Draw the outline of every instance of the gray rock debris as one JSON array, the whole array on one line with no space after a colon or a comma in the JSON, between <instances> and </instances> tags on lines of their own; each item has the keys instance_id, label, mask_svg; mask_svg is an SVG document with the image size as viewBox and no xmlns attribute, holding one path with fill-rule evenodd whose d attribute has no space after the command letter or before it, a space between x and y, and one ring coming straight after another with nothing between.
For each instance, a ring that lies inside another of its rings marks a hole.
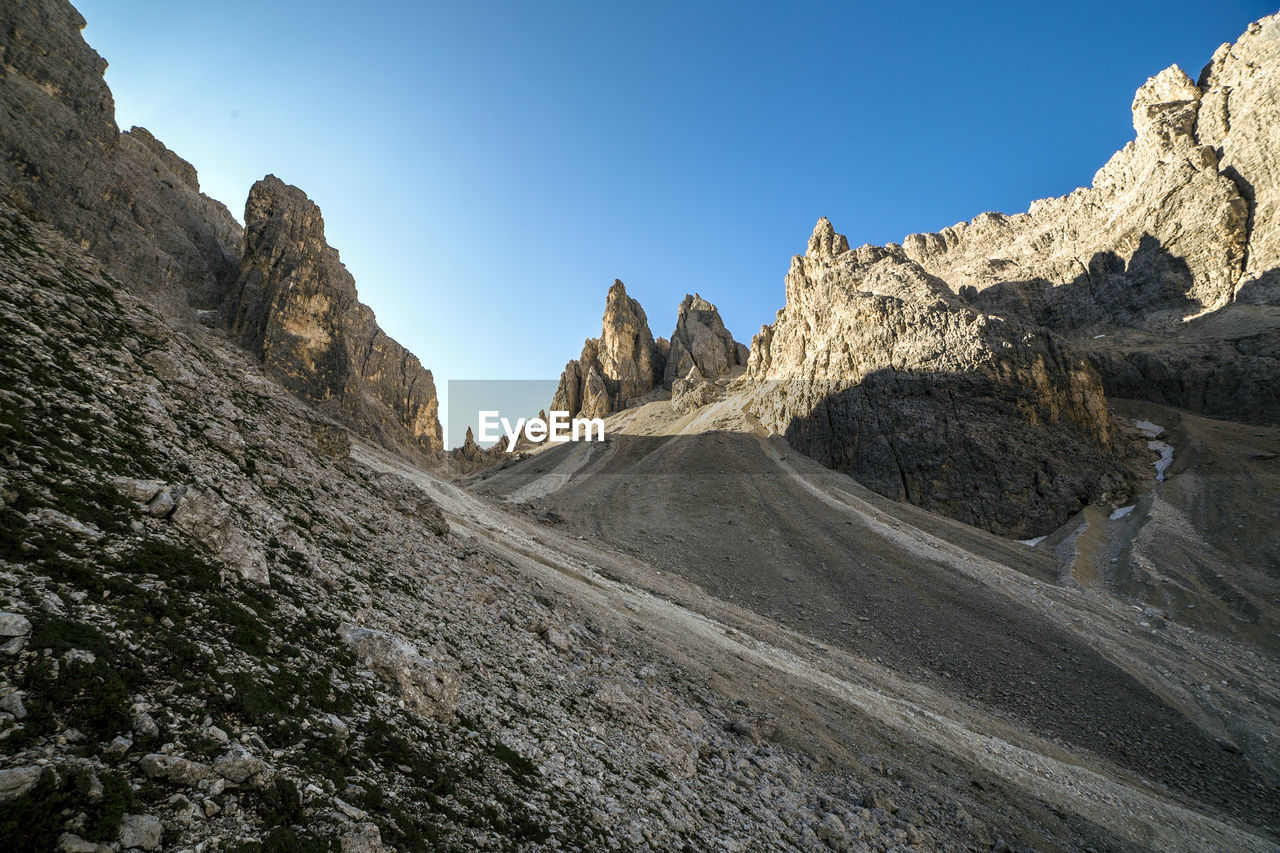
<instances>
[{"instance_id":1,"label":"gray rock debris","mask_svg":"<svg viewBox=\"0 0 1280 853\"><path fill-rule=\"evenodd\" d=\"M339 632L361 663L389 684L397 695L416 713L440 719L451 719L458 704L459 677L453 667L423 658L415 648L402 639L388 633L344 623Z\"/></svg>"}]
</instances>

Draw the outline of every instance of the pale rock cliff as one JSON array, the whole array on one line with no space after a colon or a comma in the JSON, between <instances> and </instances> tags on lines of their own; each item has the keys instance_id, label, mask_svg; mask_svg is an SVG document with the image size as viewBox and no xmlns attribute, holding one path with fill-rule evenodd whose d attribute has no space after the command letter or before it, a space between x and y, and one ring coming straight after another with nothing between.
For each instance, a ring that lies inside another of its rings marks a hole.
<instances>
[{"instance_id":1,"label":"pale rock cliff","mask_svg":"<svg viewBox=\"0 0 1280 853\"><path fill-rule=\"evenodd\" d=\"M716 307L698 294L685 296L678 310L677 323L670 340L663 382L669 387L677 380L685 378L695 367L702 378L714 380L738 366L745 366L748 358L747 347L735 341L724 325Z\"/></svg>"},{"instance_id":2,"label":"pale rock cliff","mask_svg":"<svg viewBox=\"0 0 1280 853\"><path fill-rule=\"evenodd\" d=\"M338 252L326 243L320 209L300 190L270 175L253 186L245 210L245 239L243 257L225 309L230 330L240 343L260 357L268 371L292 392L345 422L358 432L410 455L431 456L443 449L433 375L377 325L372 310L358 301L354 280L340 260Z\"/></svg>"},{"instance_id":3,"label":"pale rock cliff","mask_svg":"<svg viewBox=\"0 0 1280 853\"><path fill-rule=\"evenodd\" d=\"M630 402L649 394L661 383L665 367L664 351L653 337L644 311L639 302L628 296L622 282L616 279L608 293L600 337L586 340L580 358L567 364L552 402L551 410L570 412L570 416L599 417L621 410Z\"/></svg>"},{"instance_id":4,"label":"pale rock cliff","mask_svg":"<svg viewBox=\"0 0 1280 853\"><path fill-rule=\"evenodd\" d=\"M806 255L794 257L786 282L786 305L753 341L748 372L751 406L766 428L785 436L793 446L831 466L846 471L877 492L1001 533L1033 536L1054 528L1087 503L1111 501L1126 493L1127 444L1118 438L1095 371L1081 358L1070 353L1046 330L974 311L899 248L864 247L852 252L824 217L816 227Z\"/></svg>"},{"instance_id":5,"label":"pale rock cliff","mask_svg":"<svg viewBox=\"0 0 1280 853\"><path fill-rule=\"evenodd\" d=\"M1096 174L1092 185L1063 197L1035 201L1027 212L1010 216L989 212L936 233L909 235L901 250L979 310L1041 324L1068 335L1099 371L1108 395L1143 398L1217 416L1268 424L1280 420L1280 233L1276 214L1280 204L1280 61L1280 15L1252 24L1236 43L1221 45L1195 83L1175 65L1152 77L1137 91L1132 106L1135 137Z\"/></svg>"}]
</instances>

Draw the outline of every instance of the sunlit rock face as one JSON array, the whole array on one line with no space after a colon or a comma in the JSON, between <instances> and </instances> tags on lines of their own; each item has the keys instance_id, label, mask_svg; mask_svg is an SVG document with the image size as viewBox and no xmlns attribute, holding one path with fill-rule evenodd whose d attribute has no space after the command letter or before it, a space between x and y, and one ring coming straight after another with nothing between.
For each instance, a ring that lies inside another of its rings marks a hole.
<instances>
[{"instance_id":1,"label":"sunlit rock face","mask_svg":"<svg viewBox=\"0 0 1280 853\"><path fill-rule=\"evenodd\" d=\"M443 449L433 375L410 353L381 331L371 310L358 301L354 279L342 264L337 251L327 244L320 209L300 190L269 175L252 187L246 206L243 256L225 310L230 330L240 343L259 356L270 373L294 394L313 403L361 433L397 450L419 455L433 455Z\"/></svg>"},{"instance_id":2,"label":"sunlit rock face","mask_svg":"<svg viewBox=\"0 0 1280 853\"><path fill-rule=\"evenodd\" d=\"M636 300L628 296L623 282L615 280L608 293L600 337L586 340L580 358L567 363L551 405L552 410L569 412L570 416L599 417L618 411L637 399L648 394L661 384L665 365L665 354L653 337L644 310Z\"/></svg>"},{"instance_id":3,"label":"sunlit rock face","mask_svg":"<svg viewBox=\"0 0 1280 853\"><path fill-rule=\"evenodd\" d=\"M712 381L739 366L745 366L748 355L747 347L735 341L724 325L716 306L697 294L685 296L678 310L676 327L671 336L664 374L664 384L670 388L675 381L686 378L691 370L696 370L700 379Z\"/></svg>"}]
</instances>

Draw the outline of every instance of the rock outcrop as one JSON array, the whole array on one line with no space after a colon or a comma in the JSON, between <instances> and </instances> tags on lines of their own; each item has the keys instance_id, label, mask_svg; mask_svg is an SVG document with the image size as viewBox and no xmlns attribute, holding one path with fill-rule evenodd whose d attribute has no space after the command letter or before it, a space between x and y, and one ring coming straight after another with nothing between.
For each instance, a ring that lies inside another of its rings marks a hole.
<instances>
[{"instance_id":1,"label":"rock outcrop","mask_svg":"<svg viewBox=\"0 0 1280 853\"><path fill-rule=\"evenodd\" d=\"M644 311L639 302L628 296L622 282L616 279L608 293L602 324L602 336L586 340L579 359L571 361L565 367L551 405L553 411L568 411L570 416L599 417L621 410L629 403L652 392L662 381L665 368L664 353L653 337Z\"/></svg>"},{"instance_id":2,"label":"rock outcrop","mask_svg":"<svg viewBox=\"0 0 1280 853\"><path fill-rule=\"evenodd\" d=\"M1175 65L1148 80L1136 93L1132 106L1135 137L1096 174L1093 183L1064 197L1035 201L1026 213L1009 216L989 212L936 233L905 237L901 250L981 311L1044 325L1060 333L1089 356L1109 395L1139 397L1221 417L1273 424L1280 416L1280 365L1274 341L1280 337L1280 177L1280 15L1253 23L1235 44L1220 46L1196 83Z\"/></svg>"},{"instance_id":3,"label":"rock outcrop","mask_svg":"<svg viewBox=\"0 0 1280 853\"><path fill-rule=\"evenodd\" d=\"M0 159L0 197L31 217L48 222L105 264L108 271L142 296L172 312L190 317L192 308L213 308L221 301L226 280L235 269L241 229L224 205L201 194L195 170L141 127L121 134L115 122L113 98L102 76L107 64L79 35L86 21L64 0L33 0L0 6L0 140L6 155Z\"/></svg>"},{"instance_id":4,"label":"rock outcrop","mask_svg":"<svg viewBox=\"0 0 1280 853\"><path fill-rule=\"evenodd\" d=\"M1169 327L1188 316L1229 304L1242 273L1247 241L1248 205L1231 179L1220 172L1218 153L1195 138L1196 116L1202 93L1180 68L1173 66L1148 81L1133 98L1133 122L1137 135L1095 175L1093 185L1064 197L1033 202L1028 213L1009 216L989 212L936 234L909 235L901 245L906 255L957 290L973 287L975 305L1062 330L1091 330L1113 326Z\"/></svg>"},{"instance_id":5,"label":"rock outcrop","mask_svg":"<svg viewBox=\"0 0 1280 853\"><path fill-rule=\"evenodd\" d=\"M1108 413L1098 376L1083 358L1071 354L1049 331L974 311L899 248L864 247L853 252L824 218L816 227L806 255L794 257L786 282L786 305L753 341L748 372L753 409L767 429L785 435L796 449L850 473L875 491L1003 534L1035 535L1055 527L1086 504L1114 500L1126 493L1126 450Z\"/></svg>"},{"instance_id":6,"label":"rock outcrop","mask_svg":"<svg viewBox=\"0 0 1280 853\"><path fill-rule=\"evenodd\" d=\"M724 325L716 307L698 294L685 296L678 310L677 323L670 340L664 376L664 384L669 387L676 381L687 377L691 369L696 368L701 378L712 381L738 366L746 366L749 351L746 346L735 341Z\"/></svg>"},{"instance_id":7,"label":"rock outcrop","mask_svg":"<svg viewBox=\"0 0 1280 853\"><path fill-rule=\"evenodd\" d=\"M300 190L269 175L252 187L245 209L245 243L239 271L225 308L230 331L240 343L259 356L269 372L293 393L385 445L416 456L432 456L442 449L437 399L432 374L378 326L371 310L358 301L354 279L342 264L337 251L327 244L320 209Z\"/></svg>"}]
</instances>

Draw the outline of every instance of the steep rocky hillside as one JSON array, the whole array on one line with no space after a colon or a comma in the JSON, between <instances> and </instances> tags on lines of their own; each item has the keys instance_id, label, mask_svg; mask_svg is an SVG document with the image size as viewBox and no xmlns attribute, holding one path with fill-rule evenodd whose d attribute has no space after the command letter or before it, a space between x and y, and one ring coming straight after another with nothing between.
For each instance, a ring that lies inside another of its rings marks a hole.
<instances>
[{"instance_id":1,"label":"steep rocky hillside","mask_svg":"<svg viewBox=\"0 0 1280 853\"><path fill-rule=\"evenodd\" d=\"M186 333L134 298L81 251L9 207L0 207L0 322L5 388L0 394L0 531L0 834L9 850L207 849L286 850L825 848L825 842L987 849L1001 830L979 821L948 796L835 771L761 735L761 710L708 688L642 632L624 607L588 607L514 564L502 537L456 536L428 493L396 472L352 459L348 433L289 396L236 347L197 328Z\"/></svg>"},{"instance_id":2,"label":"steep rocky hillside","mask_svg":"<svg viewBox=\"0 0 1280 853\"><path fill-rule=\"evenodd\" d=\"M431 373L379 328L370 309L357 301L354 282L325 240L320 212L302 192L271 177L256 185L247 203L244 231L224 206L200 193L196 170L140 127L121 134L115 123L113 98L102 77L106 64L80 37L85 21L65 0L34 0L0 7L0 110L0 142L7 153L0 161L0 198L35 219L49 223L103 264L118 282L180 322L199 318L206 323L231 322L243 344L262 359L269 371L301 398L316 403L362 435L420 458L434 458L443 446Z\"/></svg>"}]
</instances>

